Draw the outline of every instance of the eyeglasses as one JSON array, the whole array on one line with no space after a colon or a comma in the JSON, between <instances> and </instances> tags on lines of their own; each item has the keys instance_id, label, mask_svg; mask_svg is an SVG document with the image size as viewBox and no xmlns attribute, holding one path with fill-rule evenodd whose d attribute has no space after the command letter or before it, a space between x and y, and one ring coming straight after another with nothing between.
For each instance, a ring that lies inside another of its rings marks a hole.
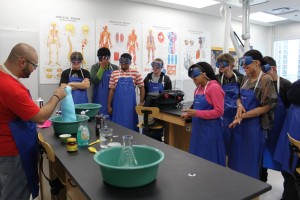
<instances>
[{"instance_id":1,"label":"eyeglasses","mask_svg":"<svg viewBox=\"0 0 300 200\"><path fill-rule=\"evenodd\" d=\"M73 64L78 63L80 64L80 62L81 64L83 59L81 58L74 58L72 59L71 60L71 61Z\"/></svg>"},{"instance_id":2,"label":"eyeglasses","mask_svg":"<svg viewBox=\"0 0 300 200\"><path fill-rule=\"evenodd\" d=\"M216 62L216 67L219 68L221 67L222 68L228 67L229 65L229 63L228 62L224 60L219 60L221 61Z\"/></svg>"},{"instance_id":3,"label":"eyeglasses","mask_svg":"<svg viewBox=\"0 0 300 200\"><path fill-rule=\"evenodd\" d=\"M98 56L99 61L105 60L109 60L110 58L110 56Z\"/></svg>"},{"instance_id":4,"label":"eyeglasses","mask_svg":"<svg viewBox=\"0 0 300 200\"><path fill-rule=\"evenodd\" d=\"M239 66L243 67L244 69L246 67L247 69L247 65L248 65L252 64L254 60L253 59L251 56L243 56L243 57L239 59Z\"/></svg>"},{"instance_id":5,"label":"eyeglasses","mask_svg":"<svg viewBox=\"0 0 300 200\"><path fill-rule=\"evenodd\" d=\"M188 72L188 76L191 78L195 78L199 76L202 72L201 72L200 68L196 67L192 68L190 68Z\"/></svg>"},{"instance_id":6,"label":"eyeglasses","mask_svg":"<svg viewBox=\"0 0 300 200\"><path fill-rule=\"evenodd\" d=\"M128 58L121 57L119 60L120 64L130 64L131 62L132 61Z\"/></svg>"},{"instance_id":7,"label":"eyeglasses","mask_svg":"<svg viewBox=\"0 0 300 200\"><path fill-rule=\"evenodd\" d=\"M25 58L25 62L27 62L32 65L35 70L38 66L38 64L36 64L26 59Z\"/></svg>"},{"instance_id":8,"label":"eyeglasses","mask_svg":"<svg viewBox=\"0 0 300 200\"><path fill-rule=\"evenodd\" d=\"M157 69L162 68L163 68L163 64L160 62L155 62L155 61L151 63L152 68L159 68Z\"/></svg>"}]
</instances>

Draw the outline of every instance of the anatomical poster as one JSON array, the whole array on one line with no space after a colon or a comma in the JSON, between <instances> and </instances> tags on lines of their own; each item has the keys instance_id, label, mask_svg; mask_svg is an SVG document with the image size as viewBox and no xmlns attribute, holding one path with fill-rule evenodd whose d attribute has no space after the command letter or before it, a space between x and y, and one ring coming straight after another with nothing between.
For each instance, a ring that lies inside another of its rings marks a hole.
<instances>
[{"instance_id":1,"label":"anatomical poster","mask_svg":"<svg viewBox=\"0 0 300 200\"><path fill-rule=\"evenodd\" d=\"M111 57L110 61L114 64L119 65L119 60L120 56L124 53L129 53L132 57L132 62L130 67L133 69L141 70L142 58L142 29L141 24L134 23L120 20L111 20L99 18L96 21L96 51L101 47L106 47L110 49L111 53Z\"/></svg>"},{"instance_id":2,"label":"anatomical poster","mask_svg":"<svg viewBox=\"0 0 300 200\"><path fill-rule=\"evenodd\" d=\"M90 71L90 66L94 63L95 59L94 60L95 50L94 44L95 36L95 29L94 20L90 19L83 19L79 17L75 16L66 16L62 15L48 16L45 15L40 18L40 81L41 84L54 84L59 83L60 77L63 70L70 68L71 65L70 60L70 56L72 52L80 52L83 54L83 58L82 67Z\"/></svg>"},{"instance_id":3,"label":"anatomical poster","mask_svg":"<svg viewBox=\"0 0 300 200\"><path fill-rule=\"evenodd\" d=\"M152 71L151 62L156 58L161 58L164 62L164 69L167 75L169 75L172 79L178 77L179 51L180 50L179 45L179 38L178 29L173 27L143 24L143 29L143 71L144 77L148 73Z\"/></svg>"},{"instance_id":4,"label":"anatomical poster","mask_svg":"<svg viewBox=\"0 0 300 200\"><path fill-rule=\"evenodd\" d=\"M199 31L201 30L187 29L183 29L181 32L181 37L180 44L181 48L180 71L180 77L187 78L188 78L187 71L190 66L198 62L203 61L210 63L211 57L211 45L210 36L209 32Z\"/></svg>"}]
</instances>

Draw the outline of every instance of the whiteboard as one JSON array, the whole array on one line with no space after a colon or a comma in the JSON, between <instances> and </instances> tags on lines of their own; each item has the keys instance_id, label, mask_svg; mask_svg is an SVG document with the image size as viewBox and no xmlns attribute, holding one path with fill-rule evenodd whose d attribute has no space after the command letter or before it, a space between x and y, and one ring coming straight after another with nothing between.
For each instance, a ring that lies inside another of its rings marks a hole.
<instances>
[{"instance_id":1,"label":"whiteboard","mask_svg":"<svg viewBox=\"0 0 300 200\"><path fill-rule=\"evenodd\" d=\"M9 30L1 29L0 27L0 63L3 64L6 60L11 50L16 44L21 43L27 43L34 47L37 51L39 53L38 46L38 32L14 30ZM38 99L39 84L38 81L38 69L39 71L38 67L30 76L29 78L25 79L21 79L21 81L30 91L33 100L36 102L35 100Z\"/></svg>"}]
</instances>

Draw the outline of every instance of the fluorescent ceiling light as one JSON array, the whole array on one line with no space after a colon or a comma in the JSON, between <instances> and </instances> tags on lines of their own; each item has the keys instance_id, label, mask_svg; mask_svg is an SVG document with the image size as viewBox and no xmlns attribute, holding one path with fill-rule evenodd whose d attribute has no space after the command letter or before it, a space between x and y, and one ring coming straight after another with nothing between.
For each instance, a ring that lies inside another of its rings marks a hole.
<instances>
[{"instance_id":1,"label":"fluorescent ceiling light","mask_svg":"<svg viewBox=\"0 0 300 200\"><path fill-rule=\"evenodd\" d=\"M250 14L250 19L253 20L263 22L272 22L286 20L286 18L280 17L273 15L261 12L256 12L258 13L254 13ZM241 17L243 16L238 16Z\"/></svg>"},{"instance_id":2,"label":"fluorescent ceiling light","mask_svg":"<svg viewBox=\"0 0 300 200\"><path fill-rule=\"evenodd\" d=\"M213 5L220 3L221 2L219 2L212 0L159 0L159 1L171 3L185 6L197 8L201 8Z\"/></svg>"}]
</instances>

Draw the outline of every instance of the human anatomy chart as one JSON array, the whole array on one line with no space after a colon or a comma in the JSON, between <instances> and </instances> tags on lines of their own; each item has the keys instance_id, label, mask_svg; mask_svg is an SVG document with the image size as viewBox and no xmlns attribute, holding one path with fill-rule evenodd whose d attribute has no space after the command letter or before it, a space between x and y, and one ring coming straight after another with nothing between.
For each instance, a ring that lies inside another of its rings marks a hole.
<instances>
[{"instance_id":1,"label":"human anatomy chart","mask_svg":"<svg viewBox=\"0 0 300 200\"><path fill-rule=\"evenodd\" d=\"M94 48L95 40L95 28L93 20L82 19L78 17L66 16L42 16L40 22L40 80L41 84L46 84L57 83L59 82L62 71L70 67L70 63L69 59L72 52L77 51L82 53L84 58L83 63L83 68L88 69L94 62L94 58L95 52Z\"/></svg>"},{"instance_id":2,"label":"human anatomy chart","mask_svg":"<svg viewBox=\"0 0 300 200\"><path fill-rule=\"evenodd\" d=\"M141 50L142 42L142 29L140 24L133 23L119 20L110 20L98 18L96 21L96 47L97 51L100 47L106 47L110 49L111 53L111 63L119 65L119 57L124 53L129 53L132 57L132 61L131 68L141 70L142 58L142 48Z\"/></svg>"},{"instance_id":3,"label":"human anatomy chart","mask_svg":"<svg viewBox=\"0 0 300 200\"><path fill-rule=\"evenodd\" d=\"M152 70L151 66L151 62L156 58L161 58L164 62L164 67L167 73L171 78L175 78L178 76L179 52L180 49L179 44L179 38L178 29L170 27L164 26L150 25L144 24L143 27L143 74L145 75Z\"/></svg>"},{"instance_id":4,"label":"human anatomy chart","mask_svg":"<svg viewBox=\"0 0 300 200\"><path fill-rule=\"evenodd\" d=\"M181 48L180 65L180 77L188 78L187 71L190 66L198 62L203 61L210 63L211 57L211 51L210 36L209 32L204 32L199 30L187 29L183 29L181 32L181 37L180 44Z\"/></svg>"},{"instance_id":5,"label":"human anatomy chart","mask_svg":"<svg viewBox=\"0 0 300 200\"><path fill-rule=\"evenodd\" d=\"M156 58L161 58L164 62L164 72L173 79L188 79L187 70L191 65L200 61L204 61L209 63L216 58L212 57L210 33L195 29L181 29L174 27L159 25L137 23L120 20L114 20L102 18L92 19L85 19L78 17L59 15L43 15L40 21L40 84L58 84L62 71L70 67L70 63L69 58L72 52L77 51L82 53L84 58L82 63L82 67L89 70L92 65L98 61L97 54L97 50L102 47L110 48L111 54L111 63L118 65L121 54L126 53L131 54L132 58L131 68L136 69L145 77L148 73L152 71L151 62Z\"/></svg>"}]
</instances>

